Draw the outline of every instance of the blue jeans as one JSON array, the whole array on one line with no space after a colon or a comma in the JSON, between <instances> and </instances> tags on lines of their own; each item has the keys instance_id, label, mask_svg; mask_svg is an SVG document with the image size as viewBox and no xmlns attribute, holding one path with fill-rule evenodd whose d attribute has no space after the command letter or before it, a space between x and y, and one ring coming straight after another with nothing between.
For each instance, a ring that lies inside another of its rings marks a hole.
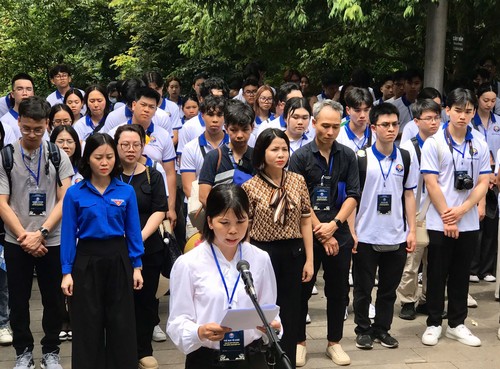
<instances>
[{"instance_id":1,"label":"blue jeans","mask_svg":"<svg viewBox=\"0 0 500 369\"><path fill-rule=\"evenodd\" d=\"M3 328L7 326L9 321L8 300L7 274L3 269L0 269L0 328Z\"/></svg>"}]
</instances>

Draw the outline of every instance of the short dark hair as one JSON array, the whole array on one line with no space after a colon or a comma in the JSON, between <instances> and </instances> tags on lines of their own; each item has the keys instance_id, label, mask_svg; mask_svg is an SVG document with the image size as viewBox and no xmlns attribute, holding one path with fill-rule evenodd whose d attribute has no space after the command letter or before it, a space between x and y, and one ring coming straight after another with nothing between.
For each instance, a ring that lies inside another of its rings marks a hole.
<instances>
[{"instance_id":1,"label":"short dark hair","mask_svg":"<svg viewBox=\"0 0 500 369\"><path fill-rule=\"evenodd\" d=\"M50 69L49 74L50 79L53 79L57 74L62 73L66 73L70 76L72 75L71 70L69 66L65 64L57 64Z\"/></svg>"},{"instance_id":2,"label":"short dark hair","mask_svg":"<svg viewBox=\"0 0 500 369\"><path fill-rule=\"evenodd\" d=\"M312 116L312 113L310 105L307 99L303 97L294 97L286 101L284 109L283 114L284 119L287 119L289 114L293 114L294 111L301 108L306 109L310 116Z\"/></svg>"},{"instance_id":3,"label":"short dark hair","mask_svg":"<svg viewBox=\"0 0 500 369\"><path fill-rule=\"evenodd\" d=\"M176 76L171 76L169 77L168 77L166 81L167 86L167 88L169 84L173 81L174 81L178 82L179 86L181 86L181 82L180 78L179 78Z\"/></svg>"},{"instance_id":4,"label":"short dark hair","mask_svg":"<svg viewBox=\"0 0 500 369\"><path fill-rule=\"evenodd\" d=\"M440 92L436 89L432 87L426 87L422 89L417 96L417 99L433 99L438 97L441 101L442 100L442 96Z\"/></svg>"},{"instance_id":5,"label":"short dark hair","mask_svg":"<svg viewBox=\"0 0 500 369\"><path fill-rule=\"evenodd\" d=\"M87 107L86 115L91 116L91 110L88 106L88 104L89 94L94 91L97 91L101 93L104 97L106 104L104 111L104 115L103 118L105 119L109 112L110 107L110 103L106 89L102 86L97 84L93 84L88 87L85 91L84 100L84 102Z\"/></svg>"},{"instance_id":6,"label":"short dark hair","mask_svg":"<svg viewBox=\"0 0 500 369\"><path fill-rule=\"evenodd\" d=\"M208 95L200 105L200 112L203 114L210 112L221 111L219 112L224 113L225 103L226 105L226 100L223 96L218 96Z\"/></svg>"},{"instance_id":7,"label":"short dark hair","mask_svg":"<svg viewBox=\"0 0 500 369\"><path fill-rule=\"evenodd\" d=\"M183 96L182 101L182 108L184 108L184 107L187 102L187 101L191 100L195 102L196 102L197 105L200 106L200 103L196 94L196 93L192 92L194 93L190 93L187 95Z\"/></svg>"},{"instance_id":8,"label":"short dark hair","mask_svg":"<svg viewBox=\"0 0 500 369\"><path fill-rule=\"evenodd\" d=\"M70 158L70 162L74 168L78 168L81 158L81 145L80 140L76 131L72 126L61 125L56 127L55 127L50 136L50 141L55 143L59 134L64 131L68 132L74 141L75 143L75 150L74 154Z\"/></svg>"},{"instance_id":9,"label":"short dark hair","mask_svg":"<svg viewBox=\"0 0 500 369\"><path fill-rule=\"evenodd\" d=\"M352 108L360 108L363 103L367 105L367 107L373 107L373 97L367 88L357 87L353 87L346 92L344 97L346 106Z\"/></svg>"},{"instance_id":10,"label":"short dark hair","mask_svg":"<svg viewBox=\"0 0 500 369\"><path fill-rule=\"evenodd\" d=\"M74 122L74 116L72 111L69 107L68 105L59 103L51 107L49 115L49 127L51 131L54 126L54 118L57 113L62 110L68 113L69 114L72 121L72 125Z\"/></svg>"},{"instance_id":11,"label":"short dark hair","mask_svg":"<svg viewBox=\"0 0 500 369\"><path fill-rule=\"evenodd\" d=\"M143 87L146 87L146 85L141 79L135 78L125 80L121 86L120 90L120 94L122 98L126 105L130 107L136 99L137 90Z\"/></svg>"},{"instance_id":12,"label":"short dark hair","mask_svg":"<svg viewBox=\"0 0 500 369\"><path fill-rule=\"evenodd\" d=\"M106 133L96 133L87 138L82 158L78 167L78 171L85 179L90 180L92 173L89 163L90 157L93 152L99 147L103 145L107 145L111 146L114 152L115 158L115 163L110 175L111 178L117 176L122 170L120 159L118 155L116 144L110 135Z\"/></svg>"},{"instance_id":13,"label":"short dark hair","mask_svg":"<svg viewBox=\"0 0 500 369\"><path fill-rule=\"evenodd\" d=\"M81 101L83 105L84 102L84 97L82 93L79 89L75 88L71 88L65 93L63 102L66 104L66 102L69 96L73 94L76 95Z\"/></svg>"},{"instance_id":14,"label":"short dark hair","mask_svg":"<svg viewBox=\"0 0 500 369\"><path fill-rule=\"evenodd\" d=\"M417 99L411 106L413 117L418 119L426 111L431 111L439 115L441 114L441 109L440 105L430 98L420 98L422 99Z\"/></svg>"},{"instance_id":15,"label":"short dark hair","mask_svg":"<svg viewBox=\"0 0 500 369\"><path fill-rule=\"evenodd\" d=\"M447 108L452 108L455 104L455 106L464 107L468 104L472 105L474 108L478 106L476 95L470 90L462 88L456 88L450 92L447 96L446 103Z\"/></svg>"},{"instance_id":16,"label":"short dark hair","mask_svg":"<svg viewBox=\"0 0 500 369\"><path fill-rule=\"evenodd\" d=\"M472 77L473 77L473 79L478 76L479 76L484 79L489 80L490 80L491 76L491 73L485 68L480 67L475 70Z\"/></svg>"},{"instance_id":17,"label":"short dark hair","mask_svg":"<svg viewBox=\"0 0 500 369\"><path fill-rule=\"evenodd\" d=\"M492 85L489 83L483 83L477 88L477 92L476 94L477 98L481 97L482 94L489 92L493 92L496 94L497 94L494 90Z\"/></svg>"},{"instance_id":18,"label":"short dark hair","mask_svg":"<svg viewBox=\"0 0 500 369\"><path fill-rule=\"evenodd\" d=\"M335 85L339 86L341 82L340 77L338 74L331 71L324 73L321 77L321 84L323 87L328 86Z\"/></svg>"},{"instance_id":19,"label":"short dark hair","mask_svg":"<svg viewBox=\"0 0 500 369\"><path fill-rule=\"evenodd\" d=\"M415 78L419 78L422 82L424 78L421 70L412 68L407 70L406 71L404 77L406 82L407 81L411 81Z\"/></svg>"},{"instance_id":20,"label":"short dark hair","mask_svg":"<svg viewBox=\"0 0 500 369\"><path fill-rule=\"evenodd\" d=\"M393 77L394 79L392 80L397 81L404 80L405 76L405 71L401 70L397 70L399 71L394 72Z\"/></svg>"},{"instance_id":21,"label":"short dark hair","mask_svg":"<svg viewBox=\"0 0 500 369\"><path fill-rule=\"evenodd\" d=\"M394 81L394 74L390 74L383 76L379 81L379 86L383 86L387 81Z\"/></svg>"},{"instance_id":22,"label":"short dark hair","mask_svg":"<svg viewBox=\"0 0 500 369\"><path fill-rule=\"evenodd\" d=\"M229 96L229 89L227 85L223 79L218 77L213 77L206 79L200 86L200 96L204 98L211 94L213 89L222 90L223 96L226 98L230 97Z\"/></svg>"},{"instance_id":23,"label":"short dark hair","mask_svg":"<svg viewBox=\"0 0 500 369\"><path fill-rule=\"evenodd\" d=\"M241 88L243 89L247 86L256 86L257 88L259 87L259 83L257 79L253 78L248 78L244 80Z\"/></svg>"},{"instance_id":24,"label":"short dark hair","mask_svg":"<svg viewBox=\"0 0 500 369\"><path fill-rule=\"evenodd\" d=\"M296 83L292 82L285 82L287 83L282 84L276 94L276 95L278 102L286 102L287 97L289 93L295 90L300 90L300 86Z\"/></svg>"},{"instance_id":25,"label":"short dark hair","mask_svg":"<svg viewBox=\"0 0 500 369\"><path fill-rule=\"evenodd\" d=\"M133 132L138 134L140 138L141 143L144 145L146 136L144 128L141 125L137 124L125 124L120 126L119 126L116 131L114 137L115 144L117 145L122 133L125 132Z\"/></svg>"},{"instance_id":26,"label":"short dark hair","mask_svg":"<svg viewBox=\"0 0 500 369\"><path fill-rule=\"evenodd\" d=\"M239 100L231 99L226 102L224 113L224 120L226 126L236 125L242 127L252 126L254 122L255 118L255 114L251 106L248 105Z\"/></svg>"},{"instance_id":27,"label":"short dark hair","mask_svg":"<svg viewBox=\"0 0 500 369\"><path fill-rule=\"evenodd\" d=\"M197 80L202 79L206 80L207 79L209 78L207 73L205 72L199 72L201 73L197 73L193 78L193 84L195 84Z\"/></svg>"},{"instance_id":28,"label":"short dark hair","mask_svg":"<svg viewBox=\"0 0 500 369\"><path fill-rule=\"evenodd\" d=\"M259 135L256 141L252 157L252 164L258 171L262 171L264 167L265 163L265 152L275 138L280 138L284 139L286 143L289 151L290 149L290 142L288 136L282 130L275 128L267 128L261 133Z\"/></svg>"},{"instance_id":29,"label":"short dark hair","mask_svg":"<svg viewBox=\"0 0 500 369\"><path fill-rule=\"evenodd\" d=\"M154 89L149 87L142 87L136 90L135 100L133 101L139 101L142 97L146 98L153 99L155 100L157 105L159 104L161 97L159 93Z\"/></svg>"},{"instance_id":30,"label":"short dark hair","mask_svg":"<svg viewBox=\"0 0 500 369\"><path fill-rule=\"evenodd\" d=\"M151 83L155 83L157 87L162 87L164 86L164 82L163 78L159 72L155 71L148 71L150 72L145 72L142 77L142 81L144 82L147 87Z\"/></svg>"},{"instance_id":31,"label":"short dark hair","mask_svg":"<svg viewBox=\"0 0 500 369\"><path fill-rule=\"evenodd\" d=\"M498 65L497 64L497 62L494 56L492 55L487 55L483 57L482 57L479 62L479 66L483 66L487 61L491 61L494 66Z\"/></svg>"},{"instance_id":32,"label":"short dark hair","mask_svg":"<svg viewBox=\"0 0 500 369\"><path fill-rule=\"evenodd\" d=\"M208 222L208 218L212 219L219 215L224 214L229 210L233 210L238 219L243 219L244 217L249 215L249 200L247 194L240 186L233 184L222 184L212 188L207 198L205 212L206 217L202 235L202 239L209 243L213 243L215 236L213 229L210 229Z\"/></svg>"},{"instance_id":33,"label":"short dark hair","mask_svg":"<svg viewBox=\"0 0 500 369\"><path fill-rule=\"evenodd\" d=\"M34 84L33 79L29 74L25 73L18 73L12 78L11 83L12 88L14 87L14 83L18 80L29 80L34 87Z\"/></svg>"},{"instance_id":34,"label":"short dark hair","mask_svg":"<svg viewBox=\"0 0 500 369\"><path fill-rule=\"evenodd\" d=\"M24 100L23 99L19 105L19 117L24 117L32 119L36 121L44 120L49 118L51 107L49 103L44 98L36 96L32 96Z\"/></svg>"},{"instance_id":35,"label":"short dark hair","mask_svg":"<svg viewBox=\"0 0 500 369\"><path fill-rule=\"evenodd\" d=\"M385 102L375 106L370 109L369 117L370 121L370 124L375 125L381 115L388 115L395 114L398 118L399 121L399 111L397 107L390 103L385 103Z\"/></svg>"}]
</instances>

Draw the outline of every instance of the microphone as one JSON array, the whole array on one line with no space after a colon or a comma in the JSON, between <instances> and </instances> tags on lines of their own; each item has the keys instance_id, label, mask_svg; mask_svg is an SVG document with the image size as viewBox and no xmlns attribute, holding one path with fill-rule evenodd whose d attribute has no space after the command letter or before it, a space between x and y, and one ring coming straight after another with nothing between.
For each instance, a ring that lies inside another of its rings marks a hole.
<instances>
[{"instance_id":1,"label":"microphone","mask_svg":"<svg viewBox=\"0 0 500 369\"><path fill-rule=\"evenodd\" d=\"M247 260L240 260L237 264L237 270L239 271L242 278L246 287L247 293L252 296L257 297L254 286L253 281L252 275L249 269L250 269L250 266Z\"/></svg>"}]
</instances>

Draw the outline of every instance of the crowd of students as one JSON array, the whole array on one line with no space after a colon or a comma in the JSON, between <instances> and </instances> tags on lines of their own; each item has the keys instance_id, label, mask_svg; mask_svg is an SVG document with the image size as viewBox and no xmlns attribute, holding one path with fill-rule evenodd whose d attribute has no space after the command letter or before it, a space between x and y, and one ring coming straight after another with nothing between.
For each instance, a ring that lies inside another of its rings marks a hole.
<instances>
[{"instance_id":1,"label":"crowd of students","mask_svg":"<svg viewBox=\"0 0 500 369\"><path fill-rule=\"evenodd\" d=\"M356 347L370 350L376 341L389 348L398 348L398 341L390 333L397 298L401 302L400 319L413 320L418 312L429 316L421 340L424 345L436 345L442 335L443 318L448 320L445 336L472 347L482 343L464 324L468 307L478 304L468 293L469 282L496 281L498 214L496 176L500 154L500 105L494 59L484 58L470 89L458 87L445 94L424 85L421 71L411 69L380 79L380 92L373 90L363 71L357 69L343 86L336 75L325 73L320 94L310 96L308 77L289 70L282 85L277 88L264 84L262 71L249 65L243 83L227 85L221 78L196 75L189 95L181 96L181 81L173 76L165 81L157 71L106 86L92 85L83 91L71 86L71 72L67 65L56 65L49 73L56 90L45 99L36 96L32 78L24 72L12 77L11 93L0 100L2 162L0 166L0 215L5 225L4 250L7 271L0 269L0 344L14 344L17 369L34 368L34 339L29 327L29 303L35 270L44 308L41 368L60 369L59 346L62 340L72 340L72 368L158 368L150 339L167 340L159 325L157 292L165 245L157 229L167 219L182 249L187 239L202 238L201 244L178 259L172 269L170 309L166 331L176 346L187 355L186 368L235 367L266 368L266 359L260 354L266 338L262 327L236 332L219 324L227 309L252 306L235 265L242 259L250 260L260 303L280 305L280 312L273 322L292 367L304 366L307 360L306 329L309 302L320 267L323 271L327 301L327 356L338 365L349 365L351 360L340 344L352 283ZM242 354L227 362L226 348L237 341ZM371 296L375 285L377 289L374 305ZM445 290L449 296L445 311Z\"/></svg>"}]
</instances>

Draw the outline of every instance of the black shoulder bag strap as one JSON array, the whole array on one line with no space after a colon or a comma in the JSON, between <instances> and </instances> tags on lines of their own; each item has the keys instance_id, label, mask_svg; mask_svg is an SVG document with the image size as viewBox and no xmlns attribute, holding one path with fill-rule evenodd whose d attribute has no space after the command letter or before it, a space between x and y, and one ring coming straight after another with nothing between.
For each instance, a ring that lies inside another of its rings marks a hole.
<instances>
[{"instance_id":1,"label":"black shoulder bag strap","mask_svg":"<svg viewBox=\"0 0 500 369\"><path fill-rule=\"evenodd\" d=\"M400 151L403 163L404 171L403 182L402 203L403 211L402 215L403 215L404 229L406 232L406 224L405 203L405 191L404 187L406 183L408 176L410 168L411 160L410 155L408 151L400 148Z\"/></svg>"}]
</instances>

